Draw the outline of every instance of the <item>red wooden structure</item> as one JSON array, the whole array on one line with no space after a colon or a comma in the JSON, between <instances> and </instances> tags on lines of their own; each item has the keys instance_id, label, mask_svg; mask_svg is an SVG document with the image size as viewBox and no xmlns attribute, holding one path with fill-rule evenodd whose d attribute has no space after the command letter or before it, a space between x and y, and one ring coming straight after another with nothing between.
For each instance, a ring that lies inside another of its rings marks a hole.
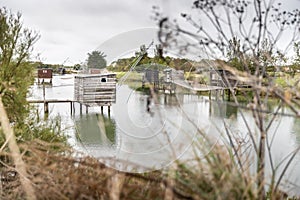
<instances>
[{"instance_id":1,"label":"red wooden structure","mask_svg":"<svg viewBox=\"0 0 300 200\"><path fill-rule=\"evenodd\" d=\"M38 69L38 83L40 83L40 79L42 79L42 84L44 81L44 79L50 79L50 83L52 83L52 69Z\"/></svg>"}]
</instances>

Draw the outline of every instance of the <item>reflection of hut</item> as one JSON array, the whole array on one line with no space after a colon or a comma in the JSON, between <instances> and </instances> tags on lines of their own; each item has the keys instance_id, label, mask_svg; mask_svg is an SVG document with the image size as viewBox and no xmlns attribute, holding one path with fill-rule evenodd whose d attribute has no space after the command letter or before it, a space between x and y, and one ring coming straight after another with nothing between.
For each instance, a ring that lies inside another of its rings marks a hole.
<instances>
[{"instance_id":1,"label":"reflection of hut","mask_svg":"<svg viewBox=\"0 0 300 200\"><path fill-rule=\"evenodd\" d=\"M105 105L109 106L116 101L116 74L110 73L106 74L86 74L76 75L75 78L74 92L75 100L78 102L87 106L105 106Z\"/></svg>"},{"instance_id":2,"label":"reflection of hut","mask_svg":"<svg viewBox=\"0 0 300 200\"><path fill-rule=\"evenodd\" d=\"M209 104L209 111L211 116L215 117L224 118L228 118L235 117L237 116L238 108L237 106L224 103L223 104L218 102L212 101L210 101Z\"/></svg>"},{"instance_id":3,"label":"reflection of hut","mask_svg":"<svg viewBox=\"0 0 300 200\"><path fill-rule=\"evenodd\" d=\"M52 83L52 69L38 69L38 83L40 83L40 79L42 79L42 83L44 83L45 79L50 79L50 83Z\"/></svg>"},{"instance_id":4,"label":"reflection of hut","mask_svg":"<svg viewBox=\"0 0 300 200\"><path fill-rule=\"evenodd\" d=\"M178 106L183 103L183 97L185 96L181 95L176 96L170 95L163 95L163 100L162 98L163 102L162 103L166 106Z\"/></svg>"},{"instance_id":5,"label":"reflection of hut","mask_svg":"<svg viewBox=\"0 0 300 200\"><path fill-rule=\"evenodd\" d=\"M89 114L91 115L83 115L77 118L75 118L75 122L76 128L80 142L81 142L88 145L95 144L105 146L111 146L116 143L116 135L115 133L116 129L116 125L114 120L103 115L99 116L100 115ZM103 126L99 125L103 122Z\"/></svg>"}]
</instances>

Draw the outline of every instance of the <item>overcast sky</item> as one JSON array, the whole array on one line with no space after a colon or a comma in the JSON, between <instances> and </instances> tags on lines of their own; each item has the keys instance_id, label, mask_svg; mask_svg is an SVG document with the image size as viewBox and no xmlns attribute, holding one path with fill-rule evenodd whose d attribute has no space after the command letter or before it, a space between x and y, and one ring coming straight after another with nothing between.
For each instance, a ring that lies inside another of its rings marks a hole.
<instances>
[{"instance_id":1,"label":"overcast sky","mask_svg":"<svg viewBox=\"0 0 300 200\"><path fill-rule=\"evenodd\" d=\"M129 32L134 33L134 30L149 29L149 33L144 35L145 42L152 41L151 36L154 40L155 34L153 30L156 26L155 22L151 18L152 5L158 5L164 9L167 13L171 10L175 13L180 13L181 10L190 7L192 0L187 0L183 1L179 0L161 0L125 0L48 0L0 0L0 5L9 9L16 13L17 11L21 12L25 27L38 31L41 37L35 46L34 54L40 53L41 60L46 63L55 63L60 64L67 60L66 64L74 65L87 59L87 54L100 46L108 41L113 41L112 39ZM132 41L133 45L139 46L136 41ZM132 36L128 36L133 40ZM115 54L113 57L119 56ZM125 41L130 43L131 41Z\"/></svg>"},{"instance_id":2,"label":"overcast sky","mask_svg":"<svg viewBox=\"0 0 300 200\"><path fill-rule=\"evenodd\" d=\"M178 18L181 12L188 12L194 0L93 0L0 0L0 5L6 7L14 12L21 12L25 27L38 31L41 37L35 46L34 54L40 54L41 61L45 63L61 64L66 60L65 64L73 65L87 60L87 53L97 49L103 51L107 54L110 61L138 48L142 44L149 44L156 36L156 24L151 18L152 5L159 5L166 15L171 15ZM289 9L300 8L300 0L287 0L283 1ZM117 48L119 43L121 48Z\"/></svg>"}]
</instances>

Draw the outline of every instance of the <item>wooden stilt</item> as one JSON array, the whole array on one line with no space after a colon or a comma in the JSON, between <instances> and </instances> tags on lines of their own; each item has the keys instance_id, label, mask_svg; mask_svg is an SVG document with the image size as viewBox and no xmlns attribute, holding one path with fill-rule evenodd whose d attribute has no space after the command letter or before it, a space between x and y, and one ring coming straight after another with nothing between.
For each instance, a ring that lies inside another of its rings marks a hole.
<instances>
[{"instance_id":1,"label":"wooden stilt","mask_svg":"<svg viewBox=\"0 0 300 200\"><path fill-rule=\"evenodd\" d=\"M75 104L76 103L72 102L73 108L73 114L75 114Z\"/></svg>"},{"instance_id":2,"label":"wooden stilt","mask_svg":"<svg viewBox=\"0 0 300 200\"><path fill-rule=\"evenodd\" d=\"M49 106L48 102L45 102L44 105L44 113L46 114L50 113L49 112L48 104Z\"/></svg>"},{"instance_id":3,"label":"wooden stilt","mask_svg":"<svg viewBox=\"0 0 300 200\"><path fill-rule=\"evenodd\" d=\"M70 112L72 116L73 114L73 104L74 103L70 102Z\"/></svg>"},{"instance_id":4,"label":"wooden stilt","mask_svg":"<svg viewBox=\"0 0 300 200\"><path fill-rule=\"evenodd\" d=\"M222 100L226 99L225 98L225 89L223 89L222 91L221 89L222 96Z\"/></svg>"}]
</instances>

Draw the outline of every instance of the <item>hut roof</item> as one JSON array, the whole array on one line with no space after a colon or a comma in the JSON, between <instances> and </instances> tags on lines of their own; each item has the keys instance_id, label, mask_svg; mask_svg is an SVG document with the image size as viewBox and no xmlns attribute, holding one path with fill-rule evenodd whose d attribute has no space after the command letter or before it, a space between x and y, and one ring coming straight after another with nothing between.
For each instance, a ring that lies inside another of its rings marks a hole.
<instances>
[{"instance_id":1,"label":"hut roof","mask_svg":"<svg viewBox=\"0 0 300 200\"><path fill-rule=\"evenodd\" d=\"M74 77L84 78L93 77L98 77L109 76L113 75L114 76L117 74L115 73L105 73L103 74L78 74Z\"/></svg>"}]
</instances>

